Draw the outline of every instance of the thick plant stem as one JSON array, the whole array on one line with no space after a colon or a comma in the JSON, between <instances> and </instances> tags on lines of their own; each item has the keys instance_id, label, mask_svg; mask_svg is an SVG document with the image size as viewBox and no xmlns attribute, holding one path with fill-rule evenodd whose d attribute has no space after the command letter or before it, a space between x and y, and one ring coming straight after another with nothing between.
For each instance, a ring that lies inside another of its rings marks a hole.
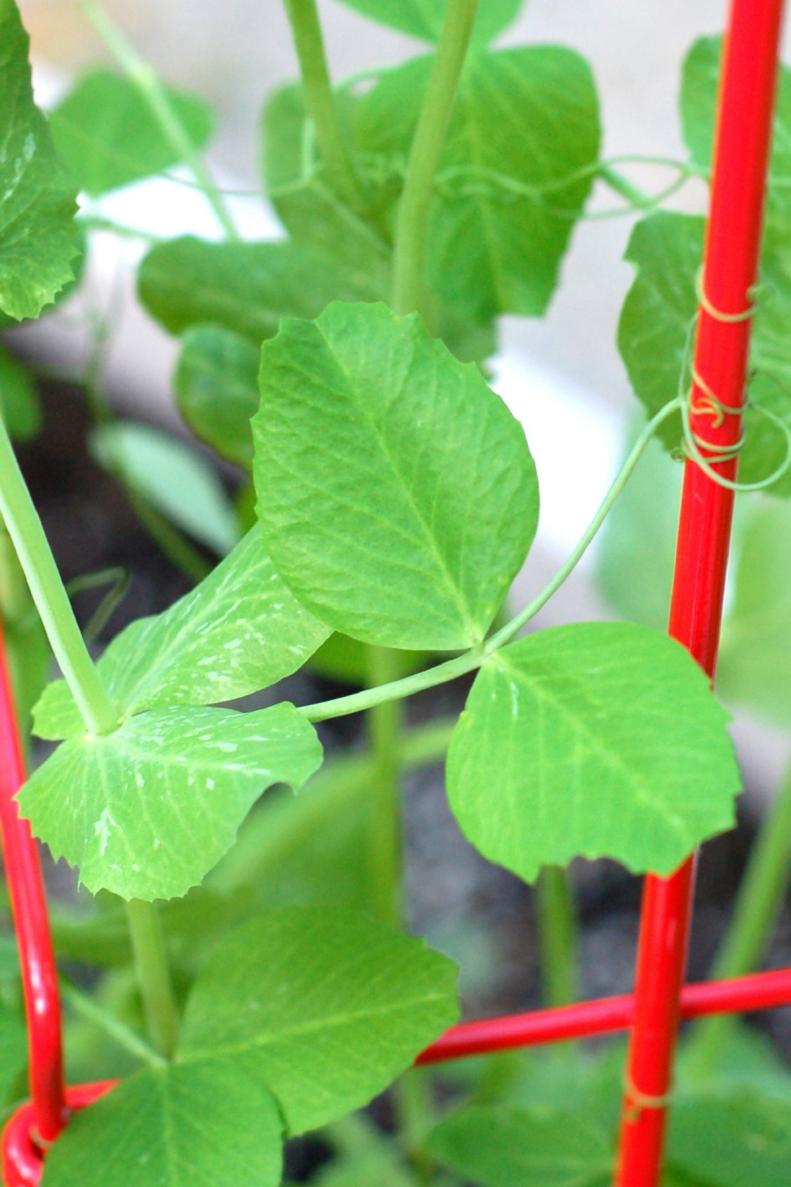
<instances>
[{"instance_id":1,"label":"thick plant stem","mask_svg":"<svg viewBox=\"0 0 791 1187\"><path fill-rule=\"evenodd\" d=\"M576 962L576 913L572 891L566 871L560 867L548 866L542 870L536 886L536 906L544 1006L552 1007L570 1004L578 998L578 986Z\"/></svg>"},{"instance_id":2,"label":"thick plant stem","mask_svg":"<svg viewBox=\"0 0 791 1187\"><path fill-rule=\"evenodd\" d=\"M407 167L406 180L398 212L395 247L393 293L393 308L397 314L405 314L421 309L425 252L434 181L445 140L478 6L478 0L448 0L443 31L428 83Z\"/></svg>"},{"instance_id":3,"label":"thick plant stem","mask_svg":"<svg viewBox=\"0 0 791 1187\"><path fill-rule=\"evenodd\" d=\"M379 916L388 922L399 923L402 915L402 902L400 780L400 737L402 712L398 702L385 702L371 708L368 723L373 770L371 790L371 820L368 851L373 908ZM397 655L389 649L371 646L368 651L368 679L371 686L389 683L398 675Z\"/></svg>"},{"instance_id":4,"label":"thick plant stem","mask_svg":"<svg viewBox=\"0 0 791 1187\"><path fill-rule=\"evenodd\" d=\"M136 970L148 1031L156 1050L167 1059L173 1057L178 1039L179 1022L168 965L160 919L155 904L133 899L126 904Z\"/></svg>"},{"instance_id":5,"label":"thick plant stem","mask_svg":"<svg viewBox=\"0 0 791 1187\"><path fill-rule=\"evenodd\" d=\"M95 734L110 733L117 725L117 714L96 671L81 634L41 523L20 470L5 427L0 419L0 513L13 543L35 604L56 658L67 681L88 730Z\"/></svg>"},{"instance_id":6,"label":"thick plant stem","mask_svg":"<svg viewBox=\"0 0 791 1187\"><path fill-rule=\"evenodd\" d=\"M773 804L764 819L753 847L737 898L731 924L712 968L711 977L717 980L736 977L754 970L764 955L783 902L791 874L791 769L789 769ZM695 1078L704 1079L714 1072L727 1052L729 1039L738 1023L732 1015L721 1015L708 1018L699 1023L691 1039L688 1054L687 1071Z\"/></svg>"},{"instance_id":7,"label":"thick plant stem","mask_svg":"<svg viewBox=\"0 0 791 1187\"><path fill-rule=\"evenodd\" d=\"M185 130L156 72L140 57L115 23L94 0L83 0L82 8L99 33L129 79L135 86L177 157L187 165L222 229L230 240L239 240L239 234L217 187Z\"/></svg>"},{"instance_id":8,"label":"thick plant stem","mask_svg":"<svg viewBox=\"0 0 791 1187\"><path fill-rule=\"evenodd\" d=\"M333 189L355 208L365 206L365 197L342 135L325 52L322 32L315 0L285 0L285 8L291 28L300 69L306 109L313 124L318 151Z\"/></svg>"}]
</instances>

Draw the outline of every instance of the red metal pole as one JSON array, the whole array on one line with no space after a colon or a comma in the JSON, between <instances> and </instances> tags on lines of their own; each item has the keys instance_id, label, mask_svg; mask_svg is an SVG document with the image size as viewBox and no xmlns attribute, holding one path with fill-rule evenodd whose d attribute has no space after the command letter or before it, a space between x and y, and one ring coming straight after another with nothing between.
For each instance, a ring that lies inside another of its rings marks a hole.
<instances>
[{"instance_id":1,"label":"red metal pole","mask_svg":"<svg viewBox=\"0 0 791 1187\"><path fill-rule=\"evenodd\" d=\"M56 965L52 943L38 853L27 822L20 818L14 796L24 780L24 764L2 632L0 623L0 829L2 833L5 867L16 931L28 1026L29 1072L32 1105L38 1136L45 1144L53 1141L64 1126L67 1114L63 1081L61 1016Z\"/></svg>"},{"instance_id":2,"label":"red metal pole","mask_svg":"<svg viewBox=\"0 0 791 1187\"><path fill-rule=\"evenodd\" d=\"M740 409L743 404L751 326L749 311L757 272L784 0L732 0L723 58L709 216L702 279L703 291L695 352L695 372L725 408ZM670 1088L694 881L694 859L690 858L670 879L646 878L637 964L634 1025L628 1060L616 1184L620 1187L657 1187L661 1168L667 1098ZM669 630L713 678L716 663L734 494L716 483L691 459L685 465ZM705 409L706 389L694 381L691 404L704 410L692 416L692 428L700 440L721 449L737 444L742 432L740 415L714 416ZM717 472L733 480L738 463L733 459L716 464Z\"/></svg>"},{"instance_id":3,"label":"red metal pole","mask_svg":"<svg viewBox=\"0 0 791 1187\"><path fill-rule=\"evenodd\" d=\"M633 1024L635 1000L633 995L622 995L565 1006L461 1023L451 1028L417 1057L417 1064L434 1064L468 1056L485 1054L572 1039L578 1039L627 1029ZM722 981L688 984L681 991L680 1016L685 1020L712 1014L750 1011L791 1005L791 969L770 971Z\"/></svg>"}]
</instances>

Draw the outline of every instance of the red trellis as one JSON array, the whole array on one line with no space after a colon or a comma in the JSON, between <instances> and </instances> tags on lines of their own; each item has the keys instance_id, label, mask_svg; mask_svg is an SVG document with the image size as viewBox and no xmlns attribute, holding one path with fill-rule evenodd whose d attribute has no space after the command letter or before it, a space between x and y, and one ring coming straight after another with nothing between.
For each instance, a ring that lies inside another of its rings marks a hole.
<instances>
[{"instance_id":1,"label":"red trellis","mask_svg":"<svg viewBox=\"0 0 791 1187\"><path fill-rule=\"evenodd\" d=\"M419 1057L420 1064L627 1029L631 1032L616 1181L617 1187L658 1187L665 1121L679 1019L715 1013L745 1011L791 1004L791 969L683 987L695 863L692 857L669 879L646 877L634 994L455 1026ZM725 479L735 479L750 336L752 291L756 279L784 0L732 0L725 44L691 402L691 427L712 464ZM60 1011L56 969L38 857L27 823L19 819L14 797L25 776L4 650L0 632L0 822L18 942L28 1022L31 1101L15 1114L3 1132L4 1187L28 1187L39 1182L45 1150L66 1124L69 1111L84 1107L113 1086L109 1082L64 1089ZM694 460L686 461L669 629L713 678L716 661L734 494L712 480ZM712 417L711 392L732 414Z\"/></svg>"}]
</instances>

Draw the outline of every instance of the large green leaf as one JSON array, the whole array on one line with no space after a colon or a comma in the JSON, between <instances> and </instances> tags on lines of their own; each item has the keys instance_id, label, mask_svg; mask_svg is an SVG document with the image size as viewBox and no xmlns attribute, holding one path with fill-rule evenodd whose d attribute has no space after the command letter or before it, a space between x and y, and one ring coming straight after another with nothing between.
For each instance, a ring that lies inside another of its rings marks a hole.
<instances>
[{"instance_id":1,"label":"large green leaf","mask_svg":"<svg viewBox=\"0 0 791 1187\"><path fill-rule=\"evenodd\" d=\"M200 585L161 614L135 621L115 638L99 662L100 675L122 718L147 709L172 705L205 705L235 699L263 689L297 670L330 633L299 604L275 572L264 547L260 529L256 526ZM48 687L35 709L35 731L40 737L59 739L82 730L81 719L65 681L59 680Z\"/></svg>"},{"instance_id":2,"label":"large green leaf","mask_svg":"<svg viewBox=\"0 0 791 1187\"><path fill-rule=\"evenodd\" d=\"M239 539L239 527L236 513L214 469L207 460L179 439L143 424L131 422L116 422L96 427L91 438L91 452L108 471L116 474L167 519L222 556L228 553Z\"/></svg>"},{"instance_id":3,"label":"large green leaf","mask_svg":"<svg viewBox=\"0 0 791 1187\"><path fill-rule=\"evenodd\" d=\"M672 1163L689 1174L718 1187L781 1187L791 1180L791 1103L751 1092L725 1099L713 1097L679 1101L671 1112L668 1152Z\"/></svg>"},{"instance_id":4,"label":"large green leaf","mask_svg":"<svg viewBox=\"0 0 791 1187\"><path fill-rule=\"evenodd\" d=\"M243 924L222 943L199 978L188 1003L183 1029L182 1058L188 1060L228 1058L242 1071L260 1076L279 1100L291 1134L312 1129L367 1103L411 1064L418 1053L456 1019L455 967L444 957L427 949L421 941L409 938L363 916L331 910L283 910Z\"/></svg>"},{"instance_id":5,"label":"large green leaf","mask_svg":"<svg viewBox=\"0 0 791 1187\"><path fill-rule=\"evenodd\" d=\"M459 364L441 343L429 338L416 315L399 320L385 306L332 304L316 322L286 321L276 339L263 347L261 376L262 408L253 422L258 509L275 567L300 601L335 629L368 642L402 648L455 649L482 640L532 542L538 514L537 480L523 431L474 366Z\"/></svg>"},{"instance_id":6,"label":"large green leaf","mask_svg":"<svg viewBox=\"0 0 791 1187\"><path fill-rule=\"evenodd\" d=\"M545 311L558 279L559 265L592 184L592 167L599 153L598 101L589 67L575 52L559 47L543 46L473 54L465 69L438 174L429 239L428 281L450 306L469 319L485 321L500 313L539 315ZM402 178L431 64L430 58L420 58L384 75L360 105L357 126L357 149Z\"/></svg>"},{"instance_id":7,"label":"large green leaf","mask_svg":"<svg viewBox=\"0 0 791 1187\"><path fill-rule=\"evenodd\" d=\"M217 326L193 326L185 332L173 382L179 408L185 420L196 434L209 444L221 455L245 467L250 466L253 451L250 420L259 406L258 378L259 350L249 340L225 328Z\"/></svg>"},{"instance_id":8,"label":"large green leaf","mask_svg":"<svg viewBox=\"0 0 791 1187\"><path fill-rule=\"evenodd\" d=\"M625 255L638 272L623 306L618 333L618 346L635 392L651 416L678 393L681 370L686 368L685 383L689 376L689 346L697 302L695 280L701 257L704 226L703 218L662 212L649 216L635 226ZM765 407L791 425L791 357L787 329L791 308L791 258L780 244L770 242L763 254L761 276L763 297L759 297L750 363L753 374L749 395L752 403ZM760 480L772 474L783 460L787 446L783 432L753 407L745 415L746 446L742 449L739 476L745 483ZM669 419L658 432L668 449L678 448L682 436L678 419ZM791 470L770 488L773 494L791 496Z\"/></svg>"},{"instance_id":9,"label":"large green leaf","mask_svg":"<svg viewBox=\"0 0 791 1187\"><path fill-rule=\"evenodd\" d=\"M694 42L684 61L682 74L681 105L682 131L694 166L705 174L710 174L712 163L716 106L720 76L721 36L699 38ZM788 181L791 176L791 71L781 63L779 74L774 117L767 206L767 223L782 232L788 225L788 219L791 214L791 188Z\"/></svg>"},{"instance_id":10,"label":"large green leaf","mask_svg":"<svg viewBox=\"0 0 791 1187\"><path fill-rule=\"evenodd\" d=\"M11 436L19 440L28 440L36 435L41 425L41 409L35 384L29 370L0 346L0 413Z\"/></svg>"},{"instance_id":11,"label":"large green leaf","mask_svg":"<svg viewBox=\"0 0 791 1187\"><path fill-rule=\"evenodd\" d=\"M791 535L791 509L784 504L759 504L750 508L739 547L734 597L726 617L717 674L718 688L725 697L749 707L776 724L787 726L791 721L791 692L788 676L791 665L791 556L787 543Z\"/></svg>"},{"instance_id":12,"label":"large green leaf","mask_svg":"<svg viewBox=\"0 0 791 1187\"><path fill-rule=\"evenodd\" d=\"M289 242L215 243L184 236L154 247L143 260L138 275L139 296L150 314L172 333L179 334L194 324L209 323L221 326L249 338L256 345L275 334L283 317L314 317L333 299L363 299L373 294L338 275L334 266L327 260Z\"/></svg>"},{"instance_id":13,"label":"large green leaf","mask_svg":"<svg viewBox=\"0 0 791 1187\"><path fill-rule=\"evenodd\" d=\"M159 172L181 162L182 158L165 135L134 82L105 69L93 69L81 76L69 93L50 114L50 126L56 147L66 161L82 190L94 197ZM191 94L168 89L165 93L188 142L196 149L206 144L212 134L214 121L211 111L201 99Z\"/></svg>"},{"instance_id":14,"label":"large green leaf","mask_svg":"<svg viewBox=\"0 0 791 1187\"><path fill-rule=\"evenodd\" d=\"M28 41L14 0L0 0L0 142L2 149L0 196L0 311L12 319L35 318L75 276L74 263L79 251L79 239L74 217L77 208L74 187L54 148L46 121L33 102L28 55Z\"/></svg>"},{"instance_id":15,"label":"large green leaf","mask_svg":"<svg viewBox=\"0 0 791 1187\"><path fill-rule=\"evenodd\" d=\"M611 1137L607 1130L573 1113L519 1108L472 1107L461 1110L447 1118L431 1135L430 1148L439 1161L484 1187L562 1187L604 1187L611 1179L613 1155Z\"/></svg>"},{"instance_id":16,"label":"large green leaf","mask_svg":"<svg viewBox=\"0 0 791 1187\"><path fill-rule=\"evenodd\" d=\"M275 1102L257 1077L247 1076L235 1063L219 1061L202 1065L177 1065L146 1069L121 1084L88 1109L77 1113L46 1158L43 1187L199 1187L218 1187L221 1183L241 1187L279 1187L282 1170L282 1124Z\"/></svg>"},{"instance_id":17,"label":"large green leaf","mask_svg":"<svg viewBox=\"0 0 791 1187\"><path fill-rule=\"evenodd\" d=\"M448 0L341 0L348 6L381 23L428 41L438 40L442 30ZM486 43L513 22L525 0L482 0L473 31L473 42Z\"/></svg>"},{"instance_id":18,"label":"large green leaf","mask_svg":"<svg viewBox=\"0 0 791 1187\"><path fill-rule=\"evenodd\" d=\"M55 857L62 857L79 868L82 882L94 893L105 888L127 899L176 898L198 883L232 845L240 824L262 791L276 783L285 782L298 789L321 763L321 748L312 726L287 703L245 714L214 708L155 709L125 721L114 733L103 736L83 735L68 739L38 768L19 793L19 802L36 835L47 842Z\"/></svg>"},{"instance_id":19,"label":"large green leaf","mask_svg":"<svg viewBox=\"0 0 791 1187\"><path fill-rule=\"evenodd\" d=\"M710 693L705 675L678 644L653 631L626 623L592 623L551 629L523 639L497 652L480 671L452 740L447 761L450 804L466 836L486 857L533 881L542 865L564 865L574 856L615 858L634 872L669 874L700 841L732 826L739 775L726 727L727 715Z\"/></svg>"}]
</instances>

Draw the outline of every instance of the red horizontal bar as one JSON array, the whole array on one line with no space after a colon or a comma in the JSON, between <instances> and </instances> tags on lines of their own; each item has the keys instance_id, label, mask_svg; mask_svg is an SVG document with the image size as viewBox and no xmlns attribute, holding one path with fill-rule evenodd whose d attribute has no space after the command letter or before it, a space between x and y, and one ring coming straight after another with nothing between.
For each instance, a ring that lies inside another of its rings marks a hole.
<instances>
[{"instance_id":1,"label":"red horizontal bar","mask_svg":"<svg viewBox=\"0 0 791 1187\"><path fill-rule=\"evenodd\" d=\"M624 1030L631 1026L634 1018L635 995L628 994L560 1007L464 1023L452 1027L418 1057L417 1064L432 1064L473 1055L483 1054ZM791 1005L791 969L782 969L721 981L688 984L683 988L681 998L681 1016L685 1019L711 1014L743 1012Z\"/></svg>"}]
</instances>

